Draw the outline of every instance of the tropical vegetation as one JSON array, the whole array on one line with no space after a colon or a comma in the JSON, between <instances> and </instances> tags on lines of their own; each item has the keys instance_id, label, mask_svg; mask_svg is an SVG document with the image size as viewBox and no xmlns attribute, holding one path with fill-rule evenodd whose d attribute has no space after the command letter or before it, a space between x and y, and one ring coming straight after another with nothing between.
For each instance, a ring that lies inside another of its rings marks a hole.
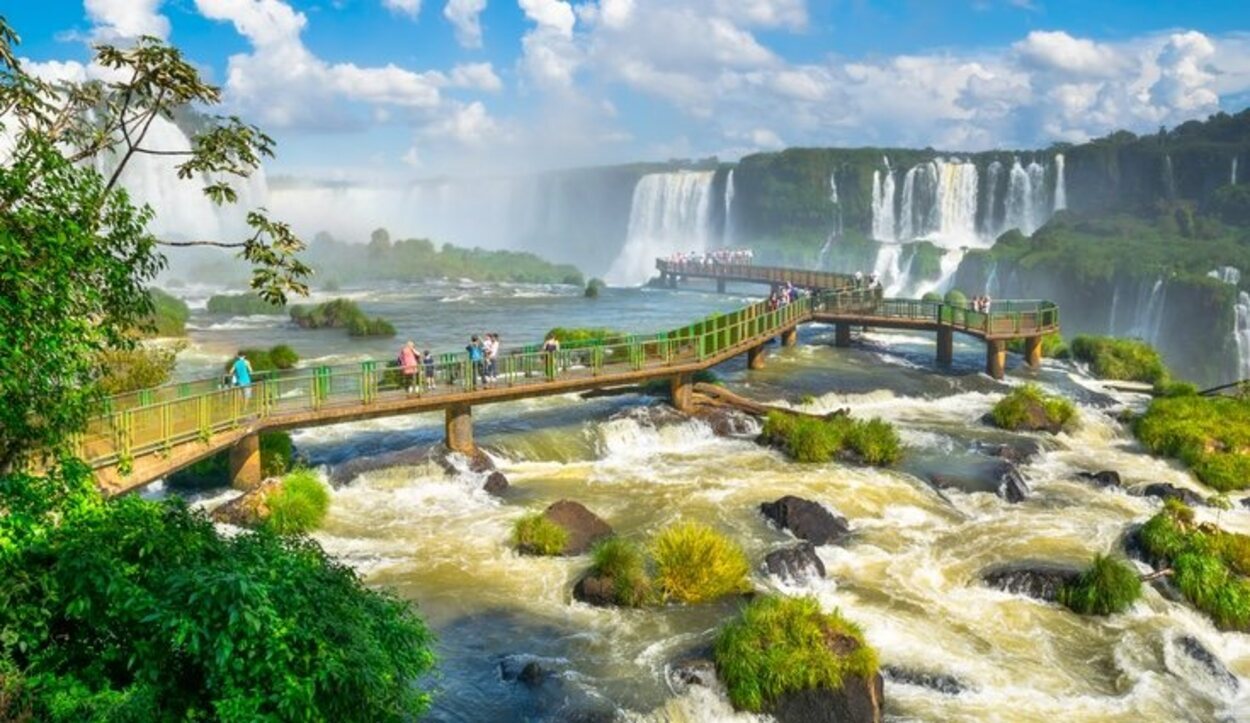
<instances>
[{"instance_id":1,"label":"tropical vegetation","mask_svg":"<svg viewBox=\"0 0 1250 723\"><path fill-rule=\"evenodd\" d=\"M847 453L866 464L877 466L887 466L898 461L902 455L902 445L897 432L891 424L879 419L857 420L843 414L823 419L774 411L766 417L761 437L762 442L781 448L796 461L807 463L824 463Z\"/></svg>"},{"instance_id":2,"label":"tropical vegetation","mask_svg":"<svg viewBox=\"0 0 1250 723\"><path fill-rule=\"evenodd\" d=\"M1068 399L1047 393L1035 384L1026 384L1015 388L996 403L990 413L990 417L995 425L1005 430L1017 430L1062 429L1077 420L1077 411L1074 404Z\"/></svg>"},{"instance_id":3,"label":"tropical vegetation","mask_svg":"<svg viewBox=\"0 0 1250 723\"><path fill-rule=\"evenodd\" d=\"M654 569L653 584L659 599L689 604L709 601L732 594L749 591L750 587L747 577L751 568L741 547L726 536L703 524L695 522L680 522L661 530L650 543L649 550Z\"/></svg>"},{"instance_id":4,"label":"tropical vegetation","mask_svg":"<svg viewBox=\"0 0 1250 723\"><path fill-rule=\"evenodd\" d=\"M307 532L319 527L328 512L330 500L328 491L315 471L305 468L297 468L283 476L281 484L275 487L265 498L265 508L269 511L264 525L277 534L291 534Z\"/></svg>"},{"instance_id":5,"label":"tropical vegetation","mask_svg":"<svg viewBox=\"0 0 1250 723\"><path fill-rule=\"evenodd\" d=\"M1089 365L1092 371L1098 378L1141 382L1158 385L1166 383L1168 379L1168 371L1158 352L1149 344L1140 340L1088 335L1079 335L1073 339L1070 351L1072 357Z\"/></svg>"},{"instance_id":6,"label":"tropical vegetation","mask_svg":"<svg viewBox=\"0 0 1250 723\"><path fill-rule=\"evenodd\" d=\"M564 527L551 520L542 512L534 512L517 519L513 527L513 543L521 553L545 556L555 556L563 553L569 541L569 533Z\"/></svg>"},{"instance_id":7,"label":"tropical vegetation","mask_svg":"<svg viewBox=\"0 0 1250 723\"><path fill-rule=\"evenodd\" d=\"M1138 573L1125 562L1109 556L1096 555L1090 564L1073 583L1065 586L1060 590L1059 601L1077 613L1089 615L1109 615L1124 612L1140 597L1142 585Z\"/></svg>"},{"instance_id":8,"label":"tropical vegetation","mask_svg":"<svg viewBox=\"0 0 1250 723\"><path fill-rule=\"evenodd\" d=\"M1178 459L1190 468L1200 481L1214 489L1222 491L1250 488L1250 398L1243 396L1200 396L1193 393L1155 398L1144 413L1134 421L1133 429L1137 437L1152 453Z\"/></svg>"},{"instance_id":9,"label":"tropical vegetation","mask_svg":"<svg viewBox=\"0 0 1250 723\"><path fill-rule=\"evenodd\" d=\"M290 317L299 327L312 329L329 328L345 328L351 336L361 337L384 336L394 336L396 332L390 323L379 317L369 318L354 301L347 299L336 299L311 306L294 305L289 308Z\"/></svg>"}]
</instances>

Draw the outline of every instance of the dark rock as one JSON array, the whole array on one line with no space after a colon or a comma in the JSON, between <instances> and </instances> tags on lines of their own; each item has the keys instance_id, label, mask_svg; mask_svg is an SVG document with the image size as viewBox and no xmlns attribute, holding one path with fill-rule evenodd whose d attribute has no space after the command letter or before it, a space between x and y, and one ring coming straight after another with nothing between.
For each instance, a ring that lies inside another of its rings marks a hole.
<instances>
[{"instance_id":1,"label":"dark rock","mask_svg":"<svg viewBox=\"0 0 1250 723\"><path fill-rule=\"evenodd\" d=\"M929 475L930 484L939 489L962 489L964 486L958 478L950 475L939 473L933 473Z\"/></svg>"},{"instance_id":2,"label":"dark rock","mask_svg":"<svg viewBox=\"0 0 1250 723\"><path fill-rule=\"evenodd\" d=\"M539 684L545 676L545 672L537 661L530 661L524 665L517 677L517 681L528 686L533 686Z\"/></svg>"},{"instance_id":3,"label":"dark rock","mask_svg":"<svg viewBox=\"0 0 1250 723\"><path fill-rule=\"evenodd\" d=\"M1240 689L1240 682L1236 675L1232 673L1220 659L1197 639L1189 635L1183 635L1177 639L1179 649L1202 666L1219 684L1234 691Z\"/></svg>"},{"instance_id":4,"label":"dark rock","mask_svg":"<svg viewBox=\"0 0 1250 723\"><path fill-rule=\"evenodd\" d=\"M879 673L869 678L858 676L845 676L841 689L835 691L822 688L805 690L784 695L767 710L780 723L879 723L882 719L884 692L883 679Z\"/></svg>"},{"instance_id":5,"label":"dark rock","mask_svg":"<svg viewBox=\"0 0 1250 723\"><path fill-rule=\"evenodd\" d=\"M340 464L334 464L329 474L330 483L337 486L346 484L362 474L376 470L400 467L413 467L426 465L432 463L438 465L451 477L464 472L487 473L495 469L490 457L480 449L471 457L452 452L440 443L432 446L415 447L366 456L355 457Z\"/></svg>"},{"instance_id":6,"label":"dark rock","mask_svg":"<svg viewBox=\"0 0 1250 723\"><path fill-rule=\"evenodd\" d=\"M981 445L981 451L987 455L1017 464L1027 463L1044 451L1044 447L1040 441L1035 439L1020 439L1008 443L993 445Z\"/></svg>"},{"instance_id":7,"label":"dark rock","mask_svg":"<svg viewBox=\"0 0 1250 723\"><path fill-rule=\"evenodd\" d=\"M1060 591L1064 586L1073 583L1080 574L1080 570L1046 563L1015 563L992 568L982 573L981 578L986 585L1011 593L1023 595L1047 602L1056 602Z\"/></svg>"},{"instance_id":8,"label":"dark rock","mask_svg":"<svg viewBox=\"0 0 1250 723\"><path fill-rule=\"evenodd\" d=\"M541 683L548 676L548 672L544 669L541 662L535 656L526 654L508 655L500 659L499 666L501 679L506 682L517 682L522 683L530 687L534 687Z\"/></svg>"},{"instance_id":9,"label":"dark rock","mask_svg":"<svg viewBox=\"0 0 1250 723\"><path fill-rule=\"evenodd\" d=\"M495 465L489 456L480 448L475 449L472 455L467 455L450 450L445 445L439 444L431 448L429 454L429 459L443 468L448 475L455 475L466 470L473 473L482 474L494 471Z\"/></svg>"},{"instance_id":10,"label":"dark rock","mask_svg":"<svg viewBox=\"0 0 1250 723\"><path fill-rule=\"evenodd\" d=\"M1194 491L1165 483L1153 483L1134 490L1134 493L1149 497L1154 497L1164 501L1171 499L1176 499L1190 506L1205 506L1205 500Z\"/></svg>"},{"instance_id":11,"label":"dark rock","mask_svg":"<svg viewBox=\"0 0 1250 723\"><path fill-rule=\"evenodd\" d=\"M612 606L616 604L614 584L611 578L587 574L576 583L573 589L573 597L582 602L597 606Z\"/></svg>"},{"instance_id":12,"label":"dark rock","mask_svg":"<svg viewBox=\"0 0 1250 723\"><path fill-rule=\"evenodd\" d=\"M763 515L772 521L780 528L787 529L797 537L818 546L837 541L849 535L850 529L845 519L835 515L821 504L794 496L787 495L773 502L761 503L760 508Z\"/></svg>"},{"instance_id":13,"label":"dark rock","mask_svg":"<svg viewBox=\"0 0 1250 723\"><path fill-rule=\"evenodd\" d=\"M1243 497L1240 501L1241 506L1250 509L1250 497Z\"/></svg>"},{"instance_id":14,"label":"dark rock","mask_svg":"<svg viewBox=\"0 0 1250 723\"><path fill-rule=\"evenodd\" d=\"M769 574L788 581L800 583L813 579L826 577L826 570L824 564L816 553L814 545L808 541L797 545L772 551L765 556L764 564Z\"/></svg>"},{"instance_id":15,"label":"dark rock","mask_svg":"<svg viewBox=\"0 0 1250 723\"><path fill-rule=\"evenodd\" d=\"M544 513L547 519L564 528L570 534L563 555L578 555L587 552L594 543L613 534L612 528L604 521L579 503L568 500L560 500L547 508Z\"/></svg>"},{"instance_id":16,"label":"dark rock","mask_svg":"<svg viewBox=\"0 0 1250 723\"><path fill-rule=\"evenodd\" d=\"M1088 472L1079 472L1078 476L1095 484L1096 486L1104 488L1121 486L1121 478L1118 472L1107 470L1092 473Z\"/></svg>"},{"instance_id":17,"label":"dark rock","mask_svg":"<svg viewBox=\"0 0 1250 723\"><path fill-rule=\"evenodd\" d=\"M708 424L716 435L724 437L742 438L751 437L758 433L758 424L752 417L738 410L714 407L701 409L695 414L696 418Z\"/></svg>"},{"instance_id":18,"label":"dark rock","mask_svg":"<svg viewBox=\"0 0 1250 723\"><path fill-rule=\"evenodd\" d=\"M220 505L212 511L211 516L214 521L252 529L259 527L269 518L269 510L266 503L269 494L280 489L282 482L281 478L273 477L263 481L256 487Z\"/></svg>"},{"instance_id":19,"label":"dark rock","mask_svg":"<svg viewBox=\"0 0 1250 723\"><path fill-rule=\"evenodd\" d=\"M999 483L996 491L998 495L1010 503L1018 503L1024 501L1030 495L1030 489L1022 475L1014 465L1008 464L1001 472L999 476Z\"/></svg>"},{"instance_id":20,"label":"dark rock","mask_svg":"<svg viewBox=\"0 0 1250 723\"><path fill-rule=\"evenodd\" d=\"M886 665L882 669L885 679L890 682L926 688L951 696L958 695L968 690L968 686L956 678L947 674L926 672Z\"/></svg>"},{"instance_id":21,"label":"dark rock","mask_svg":"<svg viewBox=\"0 0 1250 723\"><path fill-rule=\"evenodd\" d=\"M714 662L706 657L696 657L683 659L671 664L666 672L670 687L676 695L681 695L693 686L713 687L716 683L717 674Z\"/></svg>"},{"instance_id":22,"label":"dark rock","mask_svg":"<svg viewBox=\"0 0 1250 723\"><path fill-rule=\"evenodd\" d=\"M509 481L503 473L494 470L487 478L482 489L489 494L496 496L502 496L510 487Z\"/></svg>"}]
</instances>

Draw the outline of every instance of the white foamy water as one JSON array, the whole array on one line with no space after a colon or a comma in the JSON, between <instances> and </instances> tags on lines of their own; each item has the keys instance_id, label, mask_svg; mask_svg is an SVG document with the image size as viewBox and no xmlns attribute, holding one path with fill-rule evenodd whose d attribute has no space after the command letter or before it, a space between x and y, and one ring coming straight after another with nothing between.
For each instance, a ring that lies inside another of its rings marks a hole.
<instances>
[{"instance_id":1,"label":"white foamy water","mask_svg":"<svg viewBox=\"0 0 1250 723\"><path fill-rule=\"evenodd\" d=\"M711 238L711 193L714 171L678 171L644 175L634 189L626 243L604 279L611 285L634 286L645 282L655 274L655 260L680 252L702 253L708 249Z\"/></svg>"}]
</instances>

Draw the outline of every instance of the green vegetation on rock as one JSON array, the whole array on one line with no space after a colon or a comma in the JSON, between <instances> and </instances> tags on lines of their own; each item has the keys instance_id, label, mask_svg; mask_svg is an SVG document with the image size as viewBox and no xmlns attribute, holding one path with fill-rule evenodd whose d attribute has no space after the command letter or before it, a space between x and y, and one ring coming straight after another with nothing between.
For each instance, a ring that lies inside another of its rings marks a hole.
<instances>
[{"instance_id":1,"label":"green vegetation on rock","mask_svg":"<svg viewBox=\"0 0 1250 723\"><path fill-rule=\"evenodd\" d=\"M1185 463L1204 484L1221 491L1243 489L1250 486L1250 397L1199 396L1191 394L1157 398L1152 401L1146 412L1134 421L1134 431L1139 440L1154 454L1176 458Z\"/></svg>"},{"instance_id":2,"label":"green vegetation on rock","mask_svg":"<svg viewBox=\"0 0 1250 723\"><path fill-rule=\"evenodd\" d=\"M545 338L554 336L564 348L573 348L595 344L614 345L624 343L626 333L606 328L573 328L557 327L550 330Z\"/></svg>"},{"instance_id":3,"label":"green vegetation on rock","mask_svg":"<svg viewBox=\"0 0 1250 723\"><path fill-rule=\"evenodd\" d=\"M989 415L995 425L1003 429L1015 431L1023 430L1032 431L1044 430L1058 432L1077 419L1077 410L1071 401L1059 396L1047 394L1036 385L1026 384L1015 388L995 404Z\"/></svg>"},{"instance_id":4,"label":"green vegetation on rock","mask_svg":"<svg viewBox=\"0 0 1250 723\"><path fill-rule=\"evenodd\" d=\"M184 301L159 289L154 288L147 291L152 303L152 312L142 324L142 329L150 335L160 337L180 337L186 335L185 323L190 319L190 309Z\"/></svg>"},{"instance_id":5,"label":"green vegetation on rock","mask_svg":"<svg viewBox=\"0 0 1250 723\"><path fill-rule=\"evenodd\" d=\"M294 534L307 532L317 528L324 519L329 507L329 493L314 471L306 468L300 468L287 473L278 487L265 498L265 506L268 510L265 526L277 534Z\"/></svg>"},{"instance_id":6,"label":"green vegetation on rock","mask_svg":"<svg viewBox=\"0 0 1250 723\"><path fill-rule=\"evenodd\" d=\"M1125 562L1108 556L1096 555L1089 568L1083 571L1076 581L1060 590L1058 601L1081 615L1109 615L1124 612L1141 596L1141 581L1136 571Z\"/></svg>"},{"instance_id":7,"label":"green vegetation on rock","mask_svg":"<svg viewBox=\"0 0 1250 723\"><path fill-rule=\"evenodd\" d=\"M649 548L654 567L654 586L661 599L683 603L700 603L751 589L747 577L750 567L745 554L739 545L724 535L705 525L695 522L680 522L661 530L652 541Z\"/></svg>"},{"instance_id":8,"label":"green vegetation on rock","mask_svg":"<svg viewBox=\"0 0 1250 723\"><path fill-rule=\"evenodd\" d=\"M1072 340L1070 352L1073 358L1088 364L1096 376L1103 379L1141 382L1160 385L1168 380L1168 372L1158 352L1147 343L1139 340L1101 336L1079 335Z\"/></svg>"},{"instance_id":9,"label":"green vegetation on rock","mask_svg":"<svg viewBox=\"0 0 1250 723\"><path fill-rule=\"evenodd\" d=\"M254 294L238 294L236 295L214 295L207 301L207 312L211 314L234 315L279 315L285 313L285 304L275 304Z\"/></svg>"},{"instance_id":10,"label":"green vegetation on rock","mask_svg":"<svg viewBox=\"0 0 1250 723\"><path fill-rule=\"evenodd\" d=\"M606 287L602 279L592 278L587 283L584 292L584 296L587 298L598 298L602 289Z\"/></svg>"},{"instance_id":11,"label":"green vegetation on rock","mask_svg":"<svg viewBox=\"0 0 1250 723\"><path fill-rule=\"evenodd\" d=\"M966 295L961 291L957 289L952 289L946 293L943 299L944 302L950 305L958 307L968 307L968 301Z\"/></svg>"},{"instance_id":12,"label":"green vegetation on rock","mask_svg":"<svg viewBox=\"0 0 1250 723\"><path fill-rule=\"evenodd\" d=\"M596 544L591 553L592 562L591 574L598 577L611 580L616 603L621 606L636 607L643 605L648 599L651 591L651 583L647 573L645 553L638 545L619 537L610 537Z\"/></svg>"},{"instance_id":13,"label":"green vegetation on rock","mask_svg":"<svg viewBox=\"0 0 1250 723\"><path fill-rule=\"evenodd\" d=\"M565 528L549 519L542 512L524 515L513 524L513 543L522 553L536 555L553 556L562 554L569 540L569 533Z\"/></svg>"},{"instance_id":14,"label":"green vegetation on rock","mask_svg":"<svg viewBox=\"0 0 1250 723\"><path fill-rule=\"evenodd\" d=\"M822 463L830 461L844 452L852 452L861 461L869 465L884 466L896 463L902 454L902 446L896 430L887 422L877 419L861 421L842 415L822 419L773 411L767 416L760 441L780 448L797 461L805 463Z\"/></svg>"},{"instance_id":15,"label":"green vegetation on rock","mask_svg":"<svg viewBox=\"0 0 1250 723\"><path fill-rule=\"evenodd\" d=\"M186 342L179 342L175 346L138 345L131 348L108 349L101 353L104 374L99 381L100 390L105 394L114 395L146 389L164 384L170 379L176 365L176 356Z\"/></svg>"},{"instance_id":16,"label":"green vegetation on rock","mask_svg":"<svg viewBox=\"0 0 1250 723\"><path fill-rule=\"evenodd\" d=\"M815 597L763 595L756 598L742 610L741 615L721 629L714 646L714 656L718 672L725 683L730 700L736 709L762 713L783 695L813 689L841 690L848 677L871 677L877 674L878 662L876 651L867 644L860 628L837 613L824 613Z\"/></svg>"},{"instance_id":17,"label":"green vegetation on rock","mask_svg":"<svg viewBox=\"0 0 1250 723\"><path fill-rule=\"evenodd\" d=\"M295 305L290 307L289 312L292 319L299 327L315 329L326 328L346 328L351 336L361 337L380 336L394 336L396 330L390 323L380 318L369 319L355 302L347 299L336 299L313 306Z\"/></svg>"},{"instance_id":18,"label":"green vegetation on rock","mask_svg":"<svg viewBox=\"0 0 1250 723\"><path fill-rule=\"evenodd\" d=\"M1169 500L1162 511L1150 519L1141 529L1140 536L1143 547L1162 564L1167 564L1173 571L1173 580L1185 598L1198 609L1210 616L1220 629L1250 632L1250 580L1246 576L1250 569L1250 537L1222 530L1210 524L1195 525L1193 510L1175 500Z\"/></svg>"}]
</instances>

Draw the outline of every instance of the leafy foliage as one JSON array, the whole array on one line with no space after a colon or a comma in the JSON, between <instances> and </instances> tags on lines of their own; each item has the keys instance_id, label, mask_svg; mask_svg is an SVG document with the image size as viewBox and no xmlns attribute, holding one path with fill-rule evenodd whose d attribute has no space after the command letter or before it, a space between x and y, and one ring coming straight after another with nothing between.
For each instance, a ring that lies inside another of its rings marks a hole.
<instances>
[{"instance_id":1,"label":"leafy foliage","mask_svg":"<svg viewBox=\"0 0 1250 723\"><path fill-rule=\"evenodd\" d=\"M1059 601L1079 614L1094 615L1109 615L1126 611L1141 595L1141 582L1137 572L1124 562L1108 556L1096 555L1091 564L1074 583L1060 590Z\"/></svg>"},{"instance_id":2,"label":"leafy foliage","mask_svg":"<svg viewBox=\"0 0 1250 723\"><path fill-rule=\"evenodd\" d=\"M259 532L220 537L208 517L176 500L159 504L130 495L106 502L97 494L88 468L73 462L43 478L15 475L0 478L5 511L0 517L0 646L0 669L20 670L24 697L37 720L341 720L346 721L407 720L428 708L429 695L412 683L432 667L431 636L409 604L365 587L353 571L330 558L310 539Z\"/></svg>"},{"instance_id":3,"label":"leafy foliage","mask_svg":"<svg viewBox=\"0 0 1250 723\"><path fill-rule=\"evenodd\" d=\"M766 418L761 438L764 443L780 447L796 461L807 463L822 463L830 461L845 451L854 452L860 460L869 465L884 466L897 462L902 456L902 446L896 430L889 423L879 419L865 421L855 420L847 416L838 416L822 419L773 411Z\"/></svg>"},{"instance_id":4,"label":"leafy foliage","mask_svg":"<svg viewBox=\"0 0 1250 723\"><path fill-rule=\"evenodd\" d=\"M396 333L393 326L381 318L368 318L355 302L348 299L336 299L309 307L300 305L291 306L289 312L292 319L300 328L346 328L351 336L392 336Z\"/></svg>"},{"instance_id":5,"label":"leafy foliage","mask_svg":"<svg viewBox=\"0 0 1250 723\"><path fill-rule=\"evenodd\" d=\"M1194 474L1205 484L1219 491L1243 489L1250 485L1250 399L1239 397L1185 395L1159 398L1152 401L1146 412L1135 420L1134 431L1141 442L1154 454L1177 458L1192 468Z\"/></svg>"},{"instance_id":6,"label":"leafy foliage","mask_svg":"<svg viewBox=\"0 0 1250 723\"><path fill-rule=\"evenodd\" d=\"M838 691L849 676L869 677L876 674L878 666L877 654L865 641L861 630L836 612L824 613L815 597L789 597L767 595L756 598L742 610L740 617L722 628L715 643L714 656L719 674L725 682L730 700L737 709L761 713L784 694L819 688Z\"/></svg>"},{"instance_id":7,"label":"leafy foliage","mask_svg":"<svg viewBox=\"0 0 1250 723\"><path fill-rule=\"evenodd\" d=\"M292 369L299 361L299 355L288 345L280 344L269 349L253 348L247 348L239 350L250 363L255 373ZM234 358L225 362L225 369L228 373L233 368Z\"/></svg>"},{"instance_id":8,"label":"leafy foliage","mask_svg":"<svg viewBox=\"0 0 1250 723\"><path fill-rule=\"evenodd\" d=\"M1006 430L1039 429L1051 425L1062 428L1075 420L1077 415L1076 409L1072 402L1062 397L1046 394L1037 385L1027 384L1015 388L996 403L990 414L996 426Z\"/></svg>"},{"instance_id":9,"label":"leafy foliage","mask_svg":"<svg viewBox=\"0 0 1250 723\"><path fill-rule=\"evenodd\" d=\"M166 485L173 490L203 490L230 486L229 451L224 451L199 461L170 475L166 480ZM278 431L266 431L260 433L261 470L265 476L276 476L284 474L291 469L295 460L293 445L289 433Z\"/></svg>"},{"instance_id":10,"label":"leafy foliage","mask_svg":"<svg viewBox=\"0 0 1250 723\"><path fill-rule=\"evenodd\" d=\"M162 337L180 337L186 334L185 325L190 317L190 310L184 301L161 290L153 288L148 291L152 301L152 314L142 322L140 329L151 335Z\"/></svg>"},{"instance_id":11,"label":"leafy foliage","mask_svg":"<svg viewBox=\"0 0 1250 723\"><path fill-rule=\"evenodd\" d=\"M601 291L605 286L604 282L600 279L596 278L591 278L586 284L584 292L584 297L593 299L599 297Z\"/></svg>"},{"instance_id":12,"label":"leafy foliage","mask_svg":"<svg viewBox=\"0 0 1250 723\"><path fill-rule=\"evenodd\" d=\"M595 344L615 345L623 343L626 336L623 332L604 328L573 328L557 327L550 330L545 338L554 336L564 348L575 348Z\"/></svg>"},{"instance_id":13,"label":"leafy foliage","mask_svg":"<svg viewBox=\"0 0 1250 723\"><path fill-rule=\"evenodd\" d=\"M671 526L658 533L651 543L650 552L655 567L654 582L657 592L662 599L685 603L698 603L749 590L748 574L750 569L745 553L735 542L705 525L693 522L683 522Z\"/></svg>"},{"instance_id":14,"label":"leafy foliage","mask_svg":"<svg viewBox=\"0 0 1250 723\"><path fill-rule=\"evenodd\" d=\"M328 492L314 470L300 468L286 474L278 488L267 496L265 503L269 513L264 525L277 534L291 534L307 532L317 528L325 518L330 501Z\"/></svg>"},{"instance_id":15,"label":"leafy foliage","mask_svg":"<svg viewBox=\"0 0 1250 723\"><path fill-rule=\"evenodd\" d=\"M1073 339L1071 346L1071 357L1090 365L1091 370L1100 378L1161 384L1168 380L1168 371L1157 351L1145 342L1133 339L1080 335Z\"/></svg>"},{"instance_id":16,"label":"leafy foliage","mask_svg":"<svg viewBox=\"0 0 1250 723\"><path fill-rule=\"evenodd\" d=\"M207 301L207 312L211 314L232 315L271 315L285 313L285 304L275 304L254 294L238 294L236 295L214 295Z\"/></svg>"},{"instance_id":17,"label":"leafy foliage","mask_svg":"<svg viewBox=\"0 0 1250 723\"><path fill-rule=\"evenodd\" d=\"M592 565L591 570L593 575L611 580L616 603L623 606L636 607L643 605L649 598L651 583L647 573L645 554L636 544L619 537L610 537L597 543L591 552Z\"/></svg>"},{"instance_id":18,"label":"leafy foliage","mask_svg":"<svg viewBox=\"0 0 1250 723\"><path fill-rule=\"evenodd\" d=\"M175 368L177 353L183 348L181 344L172 346L139 345L122 349L110 349L100 353L104 374L99 383L101 392L107 395L114 395L159 386L168 382Z\"/></svg>"},{"instance_id":19,"label":"leafy foliage","mask_svg":"<svg viewBox=\"0 0 1250 723\"><path fill-rule=\"evenodd\" d=\"M567 530L549 519L542 513L531 513L520 518L514 523L513 534L513 543L522 553L549 556L562 554L569 541L569 534Z\"/></svg>"}]
</instances>

